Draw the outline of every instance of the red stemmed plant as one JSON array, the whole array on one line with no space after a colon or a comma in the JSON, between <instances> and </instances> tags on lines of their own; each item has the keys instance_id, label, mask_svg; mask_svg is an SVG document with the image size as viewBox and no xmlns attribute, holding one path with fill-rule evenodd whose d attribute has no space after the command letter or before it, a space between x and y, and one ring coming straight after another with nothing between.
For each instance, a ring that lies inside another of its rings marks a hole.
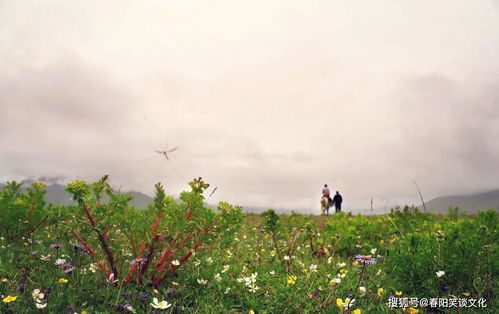
<instances>
[{"instance_id":1,"label":"red stemmed plant","mask_svg":"<svg viewBox=\"0 0 499 314\"><path fill-rule=\"evenodd\" d=\"M205 207L203 192L210 186L200 178L195 179L189 183L191 191L181 193L179 202L165 195L164 189L160 183L155 185L156 192L153 205L149 205L148 211L135 210L132 219L146 221L152 218L152 225L147 232L138 234L146 235L146 239L139 241L141 246L137 248L136 234L125 225L131 223L129 217L119 213L129 210L126 203L130 198L121 199L114 194L107 182L107 175L99 181L90 186L79 180L68 184L67 190L79 204L84 211L86 223L94 233L93 242L97 242L101 250L100 254L89 244L92 240L85 240L79 232L73 231L73 235L87 250L95 260L100 256L105 256L108 265L101 261L99 263L109 282L118 282L120 271L116 262L116 253L124 250L113 250L112 244L120 240L110 238L109 231L118 225L122 224L129 234L126 234L135 257L132 261L128 261L128 270L122 279L124 284L135 282L138 285L147 283L157 287L171 274L188 261L195 252L201 250L208 251L215 242L231 236L239 227L244 216L240 207L236 207L224 202L219 203L218 212ZM111 198L111 203L101 206L100 197L103 191ZM89 205L92 201L92 191L94 196L95 210L99 211L101 222L96 218ZM124 256L119 256L119 260L127 261ZM90 238L91 234L85 237Z\"/></svg>"}]
</instances>

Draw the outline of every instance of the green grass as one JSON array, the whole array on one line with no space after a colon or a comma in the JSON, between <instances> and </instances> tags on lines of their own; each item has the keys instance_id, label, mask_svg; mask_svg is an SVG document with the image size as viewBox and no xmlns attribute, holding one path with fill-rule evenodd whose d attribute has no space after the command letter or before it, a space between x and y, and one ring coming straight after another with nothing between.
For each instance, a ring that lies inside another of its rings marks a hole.
<instances>
[{"instance_id":1,"label":"green grass","mask_svg":"<svg viewBox=\"0 0 499 314\"><path fill-rule=\"evenodd\" d=\"M343 213L330 216L288 215L243 215L239 208L224 203L215 211L202 207L203 193L206 187L202 181L191 181L191 191L184 194L178 202L167 196L157 187L156 201L146 211L127 207L127 197L107 191L112 197L109 204L98 205L98 195L108 188L103 180L94 185L78 182L70 186L82 206L47 206L43 201L43 186L32 186L31 194L18 192L11 184L0 193L0 218L2 231L0 241L0 313L63 313L67 310L79 313L113 313L133 308L138 313L151 313L153 298L173 304L163 312L178 313L330 313L349 313L359 309L363 313L402 313L401 309L388 308L388 297L400 291L402 297L431 298L486 299L487 308L438 308L442 313L497 313L499 308L496 300L497 290L498 259L497 212L489 210L472 217L425 214L414 208L397 209L384 216L349 216ZM184 245L174 244L178 251L166 257L167 265L179 261L179 266L169 266L162 273L157 271L156 264L174 239L183 239L191 233ZM109 246L118 275L116 283L109 283L105 273L98 265L100 261L110 271L111 266L102 246L103 241ZM133 259L147 256L149 251L151 264L141 276L140 267L132 273L131 280L125 281ZM353 257L358 254L372 255L376 264L360 264ZM337 307L337 299L344 300L349 296L355 300L350 309ZM91 227L82 204L87 205L96 223ZM37 302L31 293L38 288L45 295ZM164 280L155 285L154 278L164 274ZM65 259L66 265L56 265L57 259ZM84 247L92 247L96 256L91 255ZM36 304L47 304L44 309L37 309ZM441 278L436 275L438 271L446 272ZM8 296L18 297L9 303ZM99 233L104 234L104 240L99 238ZM157 227L152 228L159 216ZM203 244L196 247L197 239ZM213 222L213 229L206 231Z\"/></svg>"}]
</instances>

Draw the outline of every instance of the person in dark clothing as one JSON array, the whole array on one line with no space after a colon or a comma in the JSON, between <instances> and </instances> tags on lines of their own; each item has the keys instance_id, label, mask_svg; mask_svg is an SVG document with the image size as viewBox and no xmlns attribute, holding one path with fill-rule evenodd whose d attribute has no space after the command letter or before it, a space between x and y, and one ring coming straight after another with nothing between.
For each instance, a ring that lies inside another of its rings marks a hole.
<instances>
[{"instance_id":1,"label":"person in dark clothing","mask_svg":"<svg viewBox=\"0 0 499 314\"><path fill-rule=\"evenodd\" d=\"M340 195L338 191L336 191L336 193L333 199L333 203L335 207L335 212L337 213L341 211L342 196Z\"/></svg>"}]
</instances>

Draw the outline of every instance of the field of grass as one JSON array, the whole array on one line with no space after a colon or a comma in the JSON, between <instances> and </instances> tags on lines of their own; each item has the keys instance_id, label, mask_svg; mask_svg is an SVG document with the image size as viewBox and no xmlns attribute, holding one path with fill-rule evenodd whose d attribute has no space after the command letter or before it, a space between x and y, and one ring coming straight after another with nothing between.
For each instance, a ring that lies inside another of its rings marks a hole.
<instances>
[{"instance_id":1,"label":"field of grass","mask_svg":"<svg viewBox=\"0 0 499 314\"><path fill-rule=\"evenodd\" d=\"M18 183L10 182L0 193L0 313L107 313L126 312L147 313L159 311L170 313L498 313L497 291L498 257L497 212L490 210L471 217L456 214L445 216L426 214L416 208L393 209L387 216L351 216L341 213L329 216L277 215L271 209L260 215L246 215L240 207L222 202L216 211L205 207L203 193L209 185L198 178L189 183L189 191L183 192L178 200L166 195L161 184L156 185L155 201L146 210L129 207L130 196L115 193L107 183L107 176L96 182L75 181L67 185L67 191L80 206L60 206L44 203L44 184L35 183L23 191ZM109 196L109 202L101 204L100 199L105 194Z\"/></svg>"}]
</instances>

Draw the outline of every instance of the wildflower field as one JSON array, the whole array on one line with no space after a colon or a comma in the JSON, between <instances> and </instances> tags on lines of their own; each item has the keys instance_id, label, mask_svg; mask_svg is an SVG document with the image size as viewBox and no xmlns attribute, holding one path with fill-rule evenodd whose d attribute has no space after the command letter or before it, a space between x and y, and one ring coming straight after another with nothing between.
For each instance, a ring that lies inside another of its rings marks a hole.
<instances>
[{"instance_id":1,"label":"wildflower field","mask_svg":"<svg viewBox=\"0 0 499 314\"><path fill-rule=\"evenodd\" d=\"M42 183L35 183L24 189L17 182L10 182L0 193L0 313L111 313L122 312L145 313L156 312L177 313L498 313L497 291L498 257L497 214L494 210L483 211L472 217L456 214L441 216L427 214L415 208L392 209L388 215L372 216L336 214L330 216L278 215L271 209L260 215L245 214L240 207L221 202L216 210L205 207L203 194L209 185L200 178L190 181L188 190L177 199L167 195L160 184L155 185L155 200L146 210L129 207L130 195L114 193L105 177L93 184L77 180L67 185L67 191L79 205L75 206L62 206L44 203L45 188Z\"/></svg>"}]
</instances>

